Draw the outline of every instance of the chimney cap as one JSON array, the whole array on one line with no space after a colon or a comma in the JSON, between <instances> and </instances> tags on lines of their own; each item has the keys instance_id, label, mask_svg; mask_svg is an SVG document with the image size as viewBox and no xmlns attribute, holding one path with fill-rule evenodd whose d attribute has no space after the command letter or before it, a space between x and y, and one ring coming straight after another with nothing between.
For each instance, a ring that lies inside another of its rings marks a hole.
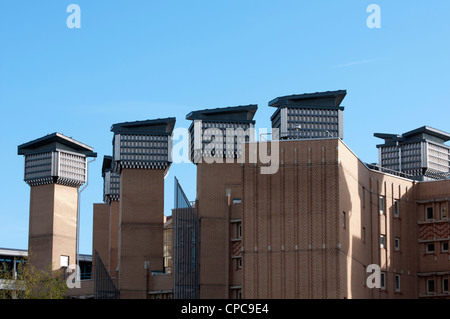
<instances>
[{"instance_id":1,"label":"chimney cap","mask_svg":"<svg viewBox=\"0 0 450 319\"><path fill-rule=\"evenodd\" d=\"M27 155L32 154L52 151L63 150L71 151L77 153L83 154L89 157L97 157L97 153L93 152L93 148L89 146L64 135L60 133L54 132L56 133L49 134L45 136L20 145L18 147L18 155Z\"/></svg>"}]
</instances>

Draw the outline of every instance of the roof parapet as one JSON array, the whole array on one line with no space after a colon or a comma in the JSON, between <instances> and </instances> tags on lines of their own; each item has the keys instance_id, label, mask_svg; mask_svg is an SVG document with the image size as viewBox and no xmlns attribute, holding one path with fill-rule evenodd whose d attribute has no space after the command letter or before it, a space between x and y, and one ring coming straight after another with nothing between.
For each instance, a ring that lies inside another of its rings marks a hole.
<instances>
[{"instance_id":1,"label":"roof parapet","mask_svg":"<svg viewBox=\"0 0 450 319\"><path fill-rule=\"evenodd\" d=\"M347 94L347 90L338 90L332 91L300 94L290 95L278 97L270 101L268 104L271 107L278 107L276 108L285 107L315 107L319 106L322 107L337 108L344 109L340 105Z\"/></svg>"},{"instance_id":2,"label":"roof parapet","mask_svg":"<svg viewBox=\"0 0 450 319\"><path fill-rule=\"evenodd\" d=\"M88 157L97 157L97 153L93 152L93 148L89 146L64 135L56 132L20 145L18 147L18 155L26 155L45 152L52 151L56 151L62 148L62 149L78 153L83 154Z\"/></svg>"},{"instance_id":3,"label":"roof parapet","mask_svg":"<svg viewBox=\"0 0 450 319\"><path fill-rule=\"evenodd\" d=\"M186 115L186 120L197 120L199 119L207 121L209 120L214 121L220 120L221 121L246 121L251 122L257 110L258 106L256 104L247 105L221 108L208 109L193 111Z\"/></svg>"}]
</instances>

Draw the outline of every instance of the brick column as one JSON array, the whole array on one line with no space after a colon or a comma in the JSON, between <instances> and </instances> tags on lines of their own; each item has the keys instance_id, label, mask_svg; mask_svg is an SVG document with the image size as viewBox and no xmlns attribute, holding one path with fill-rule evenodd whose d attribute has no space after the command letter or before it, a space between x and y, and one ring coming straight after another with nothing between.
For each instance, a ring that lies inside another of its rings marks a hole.
<instances>
[{"instance_id":1,"label":"brick column","mask_svg":"<svg viewBox=\"0 0 450 319\"><path fill-rule=\"evenodd\" d=\"M121 298L146 299L149 290L152 290L151 277L154 272L164 272L163 262L164 194L164 177L171 164L171 135L175 122L174 118L114 124L112 128L114 135L114 171L120 175L120 198L118 232L118 252L119 286Z\"/></svg>"},{"instance_id":2,"label":"brick column","mask_svg":"<svg viewBox=\"0 0 450 319\"><path fill-rule=\"evenodd\" d=\"M46 269L51 266L53 271L76 263L78 200L78 189L86 182L87 174L87 157L97 157L92 148L59 133L54 133L18 146L18 154L25 156L25 167L24 180L31 188L30 193L29 254L34 265L42 269Z\"/></svg>"}]
</instances>

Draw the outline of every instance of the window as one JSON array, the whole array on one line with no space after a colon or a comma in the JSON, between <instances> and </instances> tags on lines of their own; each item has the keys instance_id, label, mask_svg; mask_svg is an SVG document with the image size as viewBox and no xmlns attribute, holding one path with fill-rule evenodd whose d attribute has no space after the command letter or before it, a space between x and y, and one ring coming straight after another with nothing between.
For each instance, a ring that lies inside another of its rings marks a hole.
<instances>
[{"instance_id":1,"label":"window","mask_svg":"<svg viewBox=\"0 0 450 319\"><path fill-rule=\"evenodd\" d=\"M363 186L362 191L362 198L363 196L362 203L362 207L365 208L365 189Z\"/></svg>"},{"instance_id":2,"label":"window","mask_svg":"<svg viewBox=\"0 0 450 319\"><path fill-rule=\"evenodd\" d=\"M396 292L400 292L400 275L396 274L395 277L395 290Z\"/></svg>"},{"instance_id":3,"label":"window","mask_svg":"<svg viewBox=\"0 0 450 319\"><path fill-rule=\"evenodd\" d=\"M426 246L426 253L434 253L435 249L435 244L433 243L427 243Z\"/></svg>"},{"instance_id":4,"label":"window","mask_svg":"<svg viewBox=\"0 0 450 319\"><path fill-rule=\"evenodd\" d=\"M445 203L441 203L440 207L441 215L441 219L446 219L447 217L447 204Z\"/></svg>"},{"instance_id":5,"label":"window","mask_svg":"<svg viewBox=\"0 0 450 319\"><path fill-rule=\"evenodd\" d=\"M346 213L345 210L342 214L342 221L343 227L345 230L346 226Z\"/></svg>"},{"instance_id":6,"label":"window","mask_svg":"<svg viewBox=\"0 0 450 319\"><path fill-rule=\"evenodd\" d=\"M366 241L366 229L364 226L362 229L362 238L364 244Z\"/></svg>"},{"instance_id":7,"label":"window","mask_svg":"<svg viewBox=\"0 0 450 319\"><path fill-rule=\"evenodd\" d=\"M231 223L231 237L232 235L231 241L238 241L242 239L242 224L240 219L234 219L230 221Z\"/></svg>"},{"instance_id":8,"label":"window","mask_svg":"<svg viewBox=\"0 0 450 319\"><path fill-rule=\"evenodd\" d=\"M441 245L441 252L448 252L449 250L449 243L447 242L442 242Z\"/></svg>"},{"instance_id":9,"label":"window","mask_svg":"<svg viewBox=\"0 0 450 319\"><path fill-rule=\"evenodd\" d=\"M9 269L9 270L13 269L14 265L13 263L13 259L9 258L0 258L0 267L3 267L3 265L7 268L5 269Z\"/></svg>"},{"instance_id":10,"label":"window","mask_svg":"<svg viewBox=\"0 0 450 319\"><path fill-rule=\"evenodd\" d=\"M435 284L434 279L428 279L427 282L427 293L434 293L435 289Z\"/></svg>"},{"instance_id":11,"label":"window","mask_svg":"<svg viewBox=\"0 0 450 319\"><path fill-rule=\"evenodd\" d=\"M448 293L449 290L448 289L449 279L447 278L443 278L442 281L442 292L447 293Z\"/></svg>"},{"instance_id":12,"label":"window","mask_svg":"<svg viewBox=\"0 0 450 319\"><path fill-rule=\"evenodd\" d=\"M386 288L386 274L385 272L381 272L380 275L380 288L383 290L387 289Z\"/></svg>"},{"instance_id":13,"label":"window","mask_svg":"<svg viewBox=\"0 0 450 319\"><path fill-rule=\"evenodd\" d=\"M385 198L382 196L380 196L379 199L379 213L384 215L385 209Z\"/></svg>"},{"instance_id":14,"label":"window","mask_svg":"<svg viewBox=\"0 0 450 319\"><path fill-rule=\"evenodd\" d=\"M380 237L380 248L386 248L386 236L383 234L381 234Z\"/></svg>"},{"instance_id":15,"label":"window","mask_svg":"<svg viewBox=\"0 0 450 319\"><path fill-rule=\"evenodd\" d=\"M394 247L396 251L399 251L400 249L400 238L396 237L398 238L395 238L394 243Z\"/></svg>"},{"instance_id":16,"label":"window","mask_svg":"<svg viewBox=\"0 0 450 319\"><path fill-rule=\"evenodd\" d=\"M400 201L396 200L394 202L394 217L399 217L399 202Z\"/></svg>"},{"instance_id":17,"label":"window","mask_svg":"<svg viewBox=\"0 0 450 319\"><path fill-rule=\"evenodd\" d=\"M60 258L60 267L69 267L69 256L67 256L61 255Z\"/></svg>"},{"instance_id":18,"label":"window","mask_svg":"<svg viewBox=\"0 0 450 319\"><path fill-rule=\"evenodd\" d=\"M433 218L433 207L431 206L427 207L426 208L426 220L432 220Z\"/></svg>"}]
</instances>

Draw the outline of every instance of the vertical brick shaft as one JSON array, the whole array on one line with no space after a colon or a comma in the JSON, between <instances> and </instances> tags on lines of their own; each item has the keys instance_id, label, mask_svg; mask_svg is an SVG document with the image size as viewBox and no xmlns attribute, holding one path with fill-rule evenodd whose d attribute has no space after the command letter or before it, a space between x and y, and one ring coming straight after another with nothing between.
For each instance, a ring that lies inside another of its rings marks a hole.
<instances>
[{"instance_id":1,"label":"vertical brick shaft","mask_svg":"<svg viewBox=\"0 0 450 319\"><path fill-rule=\"evenodd\" d=\"M240 277L241 271L237 266L237 262L231 256L239 256L239 242L237 238L233 246L231 241L232 237L236 238L236 233L230 221L240 219L242 215L242 204L233 204L233 198L242 198L242 173L241 164L231 163L203 163L197 165L197 183L198 205L197 212L200 219L200 265L199 269L200 287L200 298L230 298L231 294L230 287L241 285ZM228 200L226 193L228 188L230 192L230 206Z\"/></svg>"},{"instance_id":2,"label":"vertical brick shaft","mask_svg":"<svg viewBox=\"0 0 450 319\"><path fill-rule=\"evenodd\" d=\"M116 272L118 263L118 251L119 239L118 235L119 223L119 219L120 205L119 201L112 201L110 204L110 208L109 212L110 216L109 223L109 257L110 273L113 278L117 276Z\"/></svg>"},{"instance_id":3,"label":"vertical brick shaft","mask_svg":"<svg viewBox=\"0 0 450 319\"><path fill-rule=\"evenodd\" d=\"M163 221L164 199L164 170L122 169L120 184L119 247L119 286L121 298L146 298L147 290L151 290L147 277L154 271L163 271ZM149 269L143 269L147 263Z\"/></svg>"},{"instance_id":4,"label":"vertical brick shaft","mask_svg":"<svg viewBox=\"0 0 450 319\"><path fill-rule=\"evenodd\" d=\"M97 251L104 265L109 272L110 269L109 257L110 255L109 245L110 231L110 205L105 203L93 204L93 253ZM95 259L94 257L93 262L93 268L94 270Z\"/></svg>"},{"instance_id":5,"label":"vertical brick shaft","mask_svg":"<svg viewBox=\"0 0 450 319\"><path fill-rule=\"evenodd\" d=\"M51 266L53 270L60 269L61 256L69 256L69 264L76 263L77 210L77 201L78 195L77 188L55 184L47 184L49 185L32 186L30 192L30 208L29 251L31 257L36 266L43 269Z\"/></svg>"}]
</instances>

